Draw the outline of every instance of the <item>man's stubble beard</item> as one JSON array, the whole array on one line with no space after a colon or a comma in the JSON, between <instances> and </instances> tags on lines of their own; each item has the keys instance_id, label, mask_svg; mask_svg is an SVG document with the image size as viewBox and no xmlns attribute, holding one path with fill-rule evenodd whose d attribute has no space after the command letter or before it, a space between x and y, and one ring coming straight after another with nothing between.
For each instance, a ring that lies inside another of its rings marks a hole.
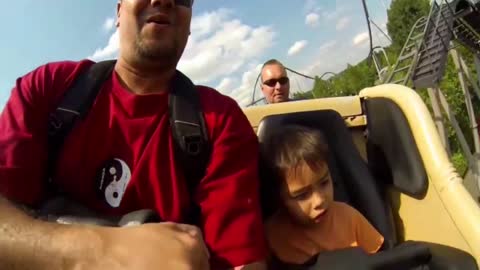
<instances>
[{"instance_id":1,"label":"man's stubble beard","mask_svg":"<svg viewBox=\"0 0 480 270\"><path fill-rule=\"evenodd\" d=\"M137 55L141 59L147 62L159 64L162 66L167 67L176 66L179 56L178 57L179 46L180 46L178 41L174 39L168 44L164 42L159 42L155 44L149 44L144 41L141 35L138 35L135 41L135 51Z\"/></svg>"}]
</instances>

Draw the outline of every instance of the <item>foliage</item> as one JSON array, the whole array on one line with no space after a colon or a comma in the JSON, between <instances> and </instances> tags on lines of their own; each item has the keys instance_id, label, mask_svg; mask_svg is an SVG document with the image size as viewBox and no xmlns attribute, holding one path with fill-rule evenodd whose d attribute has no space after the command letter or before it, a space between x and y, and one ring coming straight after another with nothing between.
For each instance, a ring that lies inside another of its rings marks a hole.
<instances>
[{"instance_id":1,"label":"foliage","mask_svg":"<svg viewBox=\"0 0 480 270\"><path fill-rule=\"evenodd\" d=\"M328 80L324 80L316 79L313 90L313 95L317 98L325 97L342 96L356 95L360 89L374 85L376 78L376 70L365 60L354 66L350 65L340 74Z\"/></svg>"},{"instance_id":2,"label":"foliage","mask_svg":"<svg viewBox=\"0 0 480 270\"><path fill-rule=\"evenodd\" d=\"M293 94L293 99L296 100L307 99L311 99L315 97L312 95L312 91L308 91L310 92L297 92Z\"/></svg>"},{"instance_id":3,"label":"foliage","mask_svg":"<svg viewBox=\"0 0 480 270\"><path fill-rule=\"evenodd\" d=\"M463 154L459 152L453 154L451 159L453 164L457 171L460 175L462 177L465 175L468 169L468 164Z\"/></svg>"},{"instance_id":4,"label":"foliage","mask_svg":"<svg viewBox=\"0 0 480 270\"><path fill-rule=\"evenodd\" d=\"M390 7L388 11L388 16L387 29L389 34L392 39L392 46L397 49L401 49L405 42L409 34L412 27L418 19L424 16L428 15L430 8L429 0L393 0Z\"/></svg>"},{"instance_id":5,"label":"foliage","mask_svg":"<svg viewBox=\"0 0 480 270\"><path fill-rule=\"evenodd\" d=\"M423 16L427 16L430 9L429 0L393 0L390 8L388 11L388 18L387 29L393 41L392 45L385 49L388 57L390 66L386 62L384 56L380 54L375 55L382 61L382 66L387 67L391 70L406 40L415 21ZM316 98L355 95L363 88L373 86L379 82L374 65L366 59L355 65L350 65L341 73L327 80L321 80L317 77L311 92L301 94L303 98L313 97ZM458 73L451 57L449 56L443 79L440 86L455 116L471 150L473 151L473 134L466 108L465 98L458 77ZM460 174L464 173L468 167L457 136L447 119L446 124L452 156L452 162ZM467 63L476 81L478 81L475 72L473 57L472 53L461 46L456 48ZM430 100L426 89L417 89L417 91L429 108L431 109ZM475 112L480 112L480 100L473 94L472 99Z\"/></svg>"}]
</instances>

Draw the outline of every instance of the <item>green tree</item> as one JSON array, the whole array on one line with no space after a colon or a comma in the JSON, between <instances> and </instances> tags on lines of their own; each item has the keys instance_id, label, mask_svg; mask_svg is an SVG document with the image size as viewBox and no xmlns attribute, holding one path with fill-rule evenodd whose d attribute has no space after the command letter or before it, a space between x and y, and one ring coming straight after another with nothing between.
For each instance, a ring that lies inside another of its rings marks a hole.
<instances>
[{"instance_id":1,"label":"green tree","mask_svg":"<svg viewBox=\"0 0 480 270\"><path fill-rule=\"evenodd\" d=\"M366 60L364 60L354 66L350 65L341 73L334 77L330 78L327 80L321 80L316 78L313 90L315 98L328 97L345 96L356 95L362 88L373 86L376 79L376 72L373 66L368 64Z\"/></svg>"},{"instance_id":2,"label":"green tree","mask_svg":"<svg viewBox=\"0 0 480 270\"><path fill-rule=\"evenodd\" d=\"M297 92L293 94L293 99L297 100L304 99L312 99L313 97L312 92L310 91L306 92Z\"/></svg>"},{"instance_id":3,"label":"green tree","mask_svg":"<svg viewBox=\"0 0 480 270\"><path fill-rule=\"evenodd\" d=\"M429 0L393 0L390 7L388 11L388 16L387 29L389 34L393 41L392 45L396 50L400 50L403 46L409 34L412 27L417 20L422 17L428 15L430 8Z\"/></svg>"}]
</instances>

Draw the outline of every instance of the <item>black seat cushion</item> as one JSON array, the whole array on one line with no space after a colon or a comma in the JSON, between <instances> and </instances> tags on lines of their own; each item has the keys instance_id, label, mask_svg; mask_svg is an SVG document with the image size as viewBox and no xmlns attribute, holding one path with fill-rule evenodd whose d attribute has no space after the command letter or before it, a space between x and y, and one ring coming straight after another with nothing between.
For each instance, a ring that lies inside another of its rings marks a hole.
<instances>
[{"instance_id":1,"label":"black seat cushion","mask_svg":"<svg viewBox=\"0 0 480 270\"><path fill-rule=\"evenodd\" d=\"M321 111L300 112L268 116L262 119L258 131L258 136L261 143L274 131L285 125L293 124L301 125L320 130L325 136L330 148L329 166L331 171L335 190L334 194L335 200L345 202L359 210L385 238L384 248L390 248L394 246L395 230L392 222L388 217L389 210L384 200L381 189L376 183L367 166L355 146L350 132L340 114L333 110L319 110ZM270 199L275 197L271 193L278 191L273 190L271 182L273 176L261 158L260 167L262 204L267 217L279 205Z\"/></svg>"}]
</instances>

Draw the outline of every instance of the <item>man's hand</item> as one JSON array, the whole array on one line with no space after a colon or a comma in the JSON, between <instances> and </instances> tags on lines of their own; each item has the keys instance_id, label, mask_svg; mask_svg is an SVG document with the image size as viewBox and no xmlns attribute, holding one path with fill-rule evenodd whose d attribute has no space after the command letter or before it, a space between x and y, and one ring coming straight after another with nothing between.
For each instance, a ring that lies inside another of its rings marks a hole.
<instances>
[{"instance_id":1,"label":"man's hand","mask_svg":"<svg viewBox=\"0 0 480 270\"><path fill-rule=\"evenodd\" d=\"M64 225L36 220L27 215L0 196L0 270L26 270L33 269L42 270L46 269L53 270L98 270L102 269L123 270L155 270L162 269L209 270L209 256L199 228L188 225L170 223L148 224L138 226L118 228L77 225Z\"/></svg>"},{"instance_id":2,"label":"man's hand","mask_svg":"<svg viewBox=\"0 0 480 270\"><path fill-rule=\"evenodd\" d=\"M105 269L120 270L135 270L139 269L146 270L170 269L187 270L193 269L197 270L209 270L208 256L208 251L202 237L201 231L196 227L188 225L171 223L163 223L159 224L147 224L139 226L124 228L98 228L100 233L101 245L97 247L97 254L103 254L86 264L80 260L77 269L101 270Z\"/></svg>"}]
</instances>

